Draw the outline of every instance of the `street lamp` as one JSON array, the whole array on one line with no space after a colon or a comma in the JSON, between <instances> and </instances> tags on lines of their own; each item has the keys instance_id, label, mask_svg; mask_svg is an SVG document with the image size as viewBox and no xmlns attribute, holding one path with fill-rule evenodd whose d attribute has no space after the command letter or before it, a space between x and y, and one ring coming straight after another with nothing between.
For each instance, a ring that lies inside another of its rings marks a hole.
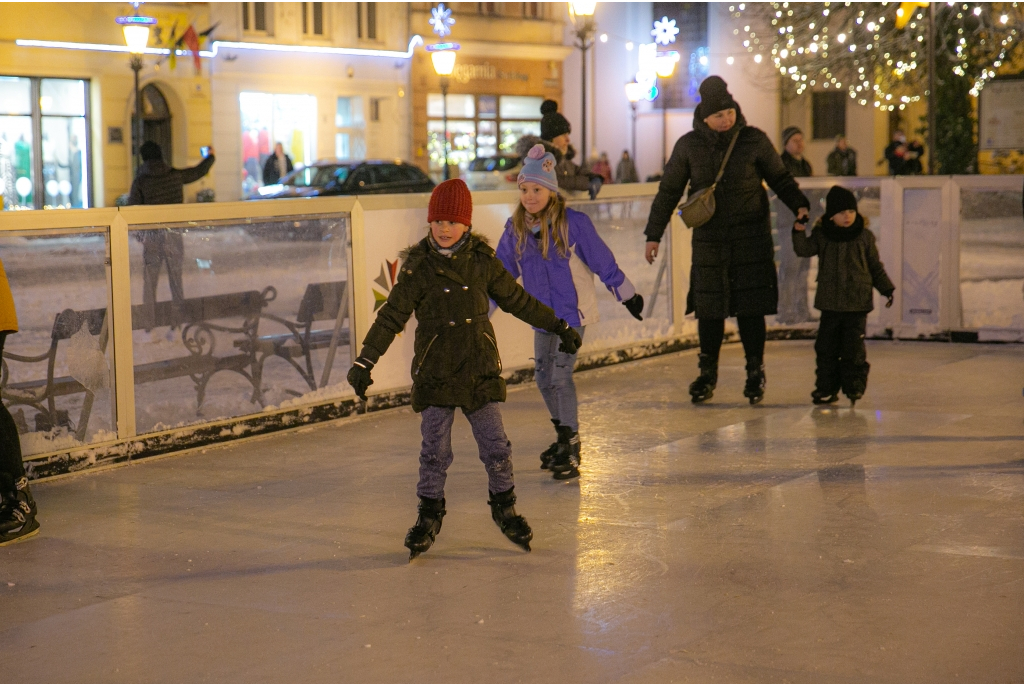
<instances>
[{"instance_id":1,"label":"street lamp","mask_svg":"<svg viewBox=\"0 0 1024 685\"><path fill-rule=\"evenodd\" d=\"M435 72L439 77L439 81L442 94L443 105L444 149L444 159L443 180L449 180L450 176L448 147L447 96L450 83L449 77L453 72L456 61L456 52L460 46L453 43L442 43L425 47L431 54L431 59Z\"/></svg>"},{"instance_id":2,"label":"street lamp","mask_svg":"<svg viewBox=\"0 0 1024 685\"><path fill-rule=\"evenodd\" d=\"M666 79L670 78L674 71L676 63L679 61L679 53L675 51L659 54L655 62L656 72L659 78ZM667 97L662 100L663 120L663 169L667 162L668 156L667 147Z\"/></svg>"},{"instance_id":3,"label":"street lamp","mask_svg":"<svg viewBox=\"0 0 1024 685\"><path fill-rule=\"evenodd\" d=\"M632 140L631 153L634 165L636 164L636 133L637 111L637 105L640 100L644 98L644 88L641 84L634 81L625 85L626 96L630 103L632 120Z\"/></svg>"},{"instance_id":4,"label":"street lamp","mask_svg":"<svg viewBox=\"0 0 1024 685\"><path fill-rule=\"evenodd\" d=\"M133 158L136 170L140 164L139 151L143 133L141 100L139 82L139 75L142 68L142 56L148 44L151 26L156 24L156 18L136 15L117 17L115 22L122 27L125 41L130 53L130 66L134 73L135 117L132 134L133 142Z\"/></svg>"},{"instance_id":5,"label":"street lamp","mask_svg":"<svg viewBox=\"0 0 1024 685\"><path fill-rule=\"evenodd\" d=\"M581 52L582 75L581 82L582 104L581 115L582 124L581 129L582 166L586 167L589 158L587 144L587 70L586 66L588 49L594 44L594 37L596 26L593 16L596 8L597 0L576 0L568 2L571 18L575 28L576 46Z\"/></svg>"}]
</instances>

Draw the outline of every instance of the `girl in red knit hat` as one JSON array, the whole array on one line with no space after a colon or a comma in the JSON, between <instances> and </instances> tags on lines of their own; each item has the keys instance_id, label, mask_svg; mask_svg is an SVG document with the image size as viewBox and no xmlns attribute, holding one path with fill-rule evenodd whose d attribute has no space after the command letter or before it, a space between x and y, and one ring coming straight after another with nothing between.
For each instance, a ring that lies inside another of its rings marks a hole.
<instances>
[{"instance_id":1,"label":"girl in red knit hat","mask_svg":"<svg viewBox=\"0 0 1024 685\"><path fill-rule=\"evenodd\" d=\"M581 343L579 335L551 309L528 294L507 271L483 238L471 232L473 199L464 181L455 178L434 188L428 210L429 235L403 253L404 260L395 285L364 340L362 350L348 373L348 381L365 402L372 369L414 312L417 320L412 369L412 406L421 416L422 443L418 484L419 516L404 541L413 558L431 548L446 513L444 491L447 469L452 462L451 431L456 408L460 408L471 424L488 477L492 517L505 536L528 551L532 532L525 519L516 513L510 442L505 434L497 402L506 401L506 390L494 331L488 316L491 299L504 310L535 327L558 335L566 352L574 353Z\"/></svg>"}]
</instances>

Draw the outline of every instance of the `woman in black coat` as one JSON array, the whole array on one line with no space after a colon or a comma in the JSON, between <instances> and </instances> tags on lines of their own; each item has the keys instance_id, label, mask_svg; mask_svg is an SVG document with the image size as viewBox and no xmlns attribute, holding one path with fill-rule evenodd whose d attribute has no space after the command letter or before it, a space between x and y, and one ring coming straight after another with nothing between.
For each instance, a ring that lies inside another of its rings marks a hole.
<instances>
[{"instance_id":1,"label":"woman in black coat","mask_svg":"<svg viewBox=\"0 0 1024 685\"><path fill-rule=\"evenodd\" d=\"M720 76L709 76L700 86L701 101L695 111L693 130L677 140L650 212L647 230L646 258L650 264L656 258L661 237L688 184L691 193L712 186L733 136L739 134L721 181L715 190L716 212L707 223L693 230L690 284L686 312L694 312L698 320L701 352L699 356L700 375L689 388L694 403L710 399L716 386L719 351L723 340L725 318L736 316L746 358L747 379L744 394L753 405L763 399L765 383L763 356L766 335L765 316L777 313L778 293L768 196L761 182L765 181L798 218L807 218L809 203L764 132L748 125Z\"/></svg>"}]
</instances>

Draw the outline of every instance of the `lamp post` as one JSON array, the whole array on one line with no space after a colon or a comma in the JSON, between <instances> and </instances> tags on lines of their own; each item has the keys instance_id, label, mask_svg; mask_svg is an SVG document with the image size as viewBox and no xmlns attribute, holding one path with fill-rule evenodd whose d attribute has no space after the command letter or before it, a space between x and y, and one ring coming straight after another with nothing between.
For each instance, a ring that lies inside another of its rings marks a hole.
<instances>
[{"instance_id":1,"label":"lamp post","mask_svg":"<svg viewBox=\"0 0 1024 685\"><path fill-rule=\"evenodd\" d=\"M456 61L456 52L460 45L451 43L430 45L426 48L431 54L431 58L434 70L438 76L443 100L443 119L444 137L443 142L444 158L443 180L450 180L448 145L447 96L450 83L449 77L453 72Z\"/></svg>"},{"instance_id":2,"label":"lamp post","mask_svg":"<svg viewBox=\"0 0 1024 685\"><path fill-rule=\"evenodd\" d=\"M632 128L631 153L634 166L636 163L636 135L637 107L638 103L644 96L644 89L642 85L634 81L626 84L625 89L627 98L630 102L631 110Z\"/></svg>"},{"instance_id":3,"label":"lamp post","mask_svg":"<svg viewBox=\"0 0 1024 685\"><path fill-rule=\"evenodd\" d=\"M659 78L667 79L671 77L674 71L676 62L679 61L679 54L675 51L659 55L656 61L656 71ZM663 122L663 170L668 158L667 131L667 97L662 100Z\"/></svg>"},{"instance_id":4,"label":"lamp post","mask_svg":"<svg viewBox=\"0 0 1024 685\"><path fill-rule=\"evenodd\" d=\"M124 38L130 53L130 66L134 73L135 116L132 134L133 162L136 170L139 165L139 152L143 133L141 100L140 93L140 72L142 68L142 55L147 47L150 33L150 27L157 23L155 18L143 16L136 15L117 17L115 22L122 26Z\"/></svg>"},{"instance_id":5,"label":"lamp post","mask_svg":"<svg viewBox=\"0 0 1024 685\"><path fill-rule=\"evenodd\" d=\"M581 92L582 96L581 111L581 145L582 153L581 166L586 167L589 157L587 145L587 52L594 42L594 37L596 26L593 16L596 8L597 0L574 0L569 3L570 15L575 28L576 46L581 52Z\"/></svg>"}]
</instances>

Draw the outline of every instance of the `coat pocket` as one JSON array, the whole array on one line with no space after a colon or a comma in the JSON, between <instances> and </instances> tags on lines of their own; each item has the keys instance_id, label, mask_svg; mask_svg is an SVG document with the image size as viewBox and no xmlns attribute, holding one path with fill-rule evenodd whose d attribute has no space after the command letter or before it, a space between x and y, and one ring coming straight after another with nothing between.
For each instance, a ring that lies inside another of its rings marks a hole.
<instances>
[{"instance_id":1,"label":"coat pocket","mask_svg":"<svg viewBox=\"0 0 1024 685\"><path fill-rule=\"evenodd\" d=\"M483 335L490 344L490 348L493 352L494 357L499 375L502 371L502 365L497 345L495 339L488 333L484 332Z\"/></svg>"},{"instance_id":2,"label":"coat pocket","mask_svg":"<svg viewBox=\"0 0 1024 685\"><path fill-rule=\"evenodd\" d=\"M418 376L426 361L432 347L439 336L439 334L435 334L426 346L423 353L420 355L415 367L414 376Z\"/></svg>"}]
</instances>

